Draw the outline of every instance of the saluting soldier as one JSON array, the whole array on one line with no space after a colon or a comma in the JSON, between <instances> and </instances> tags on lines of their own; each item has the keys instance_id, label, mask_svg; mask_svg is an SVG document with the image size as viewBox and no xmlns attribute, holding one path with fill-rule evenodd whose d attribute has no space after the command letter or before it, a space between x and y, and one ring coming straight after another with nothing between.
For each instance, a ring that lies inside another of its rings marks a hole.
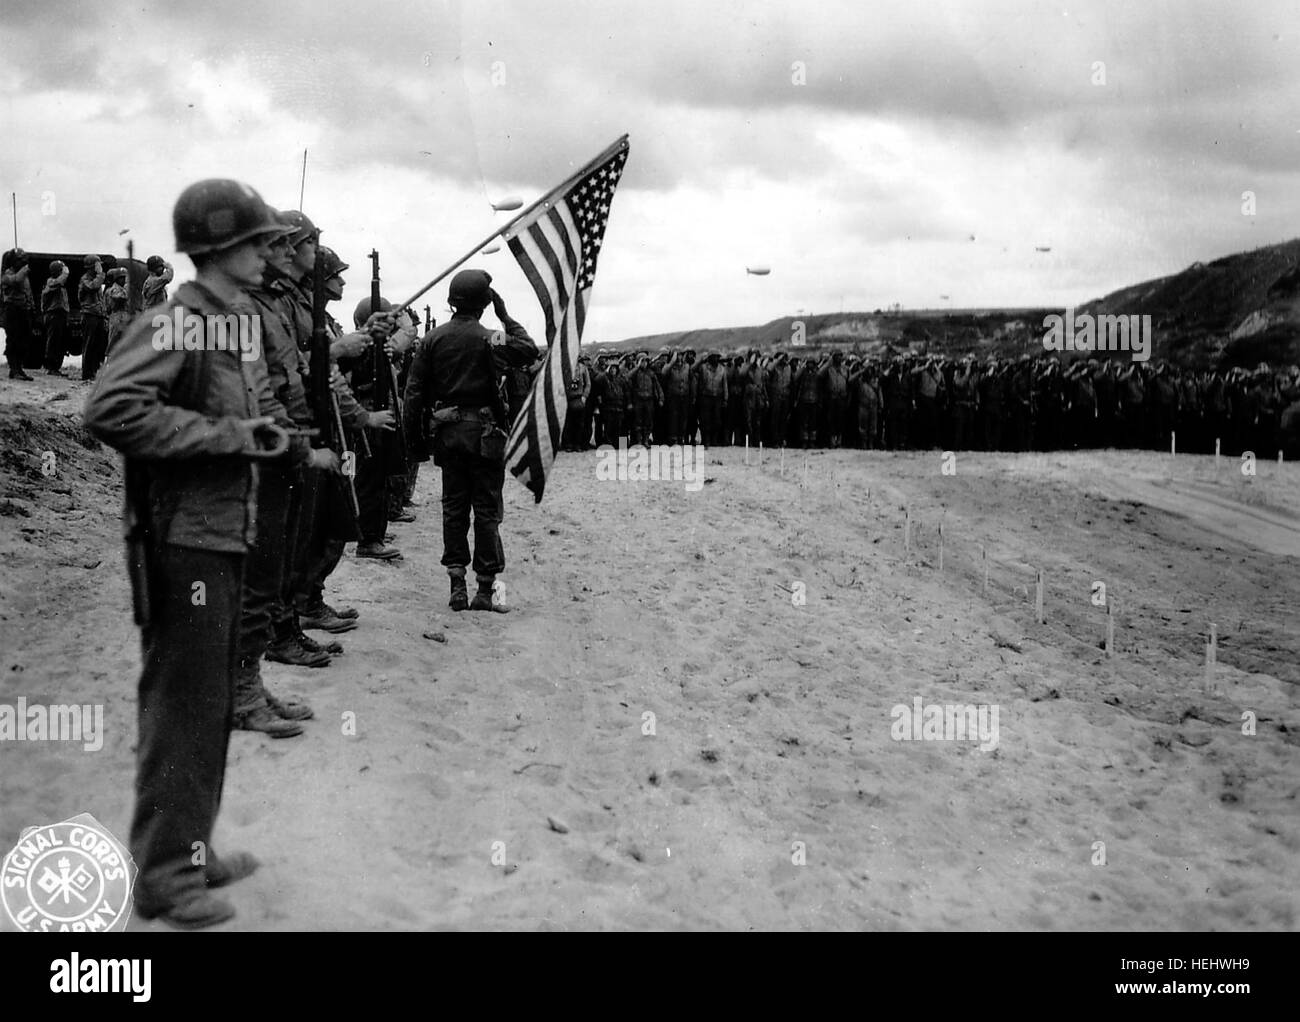
<instances>
[{"instance_id":1,"label":"saluting soldier","mask_svg":"<svg viewBox=\"0 0 1300 1022\"><path fill-rule=\"evenodd\" d=\"M82 381L89 381L95 378L105 357L108 340L103 291L105 275L99 256L92 254L84 257L84 271L78 283L78 297L81 314L82 331L84 339L82 369Z\"/></svg>"},{"instance_id":2,"label":"saluting soldier","mask_svg":"<svg viewBox=\"0 0 1300 1022\"><path fill-rule=\"evenodd\" d=\"M151 255L146 262L148 274L141 288L144 309L166 304L168 299L167 286L173 279L174 271L170 264L157 255Z\"/></svg>"},{"instance_id":3,"label":"saluting soldier","mask_svg":"<svg viewBox=\"0 0 1300 1022\"><path fill-rule=\"evenodd\" d=\"M49 267L49 274L42 291L41 302L46 340L44 364L47 375L63 377L62 364L67 353L69 304L66 287L69 274L68 267L60 260L53 260Z\"/></svg>"},{"instance_id":4,"label":"saluting soldier","mask_svg":"<svg viewBox=\"0 0 1300 1022\"><path fill-rule=\"evenodd\" d=\"M448 303L454 311L451 320L427 334L418 344L408 379L404 412L406 431L416 459L423 461L432 456L442 472L443 548L442 563L449 573L451 610L507 611L493 600L493 581L506 565L499 532L502 515L507 417L497 384L506 367L530 365L540 353L522 325L510 317L502 299L491 287L491 276L483 270L458 271L449 284ZM473 563L478 588L472 602L468 598L465 573L471 562L469 539L472 512L474 534ZM478 321L490 304L503 329L492 333Z\"/></svg>"},{"instance_id":5,"label":"saluting soldier","mask_svg":"<svg viewBox=\"0 0 1300 1022\"><path fill-rule=\"evenodd\" d=\"M31 382L33 378L26 373L24 366L32 335L31 318L34 307L33 295L29 279L30 271L29 257L20 247L4 252L2 269L0 269L0 298L3 302L6 339L5 354L9 369L9 379Z\"/></svg>"},{"instance_id":6,"label":"saluting soldier","mask_svg":"<svg viewBox=\"0 0 1300 1022\"><path fill-rule=\"evenodd\" d=\"M209 891L251 873L258 863L248 854L217 858L210 845L221 796L231 722L244 563L254 532L258 469L247 459L264 451L258 432L275 423L274 404L264 375L234 347L206 350L154 346L151 317L139 317L125 335L86 404L85 421L91 433L126 456L128 561L142 639L142 671L139 682L136 799L129 844L140 873L133 891L138 912L146 919L158 917L177 928L198 928L230 919L235 909ZM207 180L188 187L178 199L173 214L176 249L192 259L198 279L181 286L168 311L203 317L248 312L246 292L260 283L269 239L281 229L272 211L253 188L232 180ZM306 457L305 445L297 438L283 457Z\"/></svg>"}]
</instances>

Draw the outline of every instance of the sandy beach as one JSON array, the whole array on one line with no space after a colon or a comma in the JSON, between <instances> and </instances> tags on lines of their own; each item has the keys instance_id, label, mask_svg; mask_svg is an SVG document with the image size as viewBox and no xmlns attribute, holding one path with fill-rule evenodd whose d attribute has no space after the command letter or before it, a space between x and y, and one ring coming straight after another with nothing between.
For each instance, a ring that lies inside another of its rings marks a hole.
<instances>
[{"instance_id":1,"label":"sandy beach","mask_svg":"<svg viewBox=\"0 0 1300 1022\"><path fill-rule=\"evenodd\" d=\"M1300 466L1265 464L1247 481L1234 460L1115 451L1028 455L958 453L950 476L939 453L823 452L748 452L727 448L704 453L705 483L598 481L596 452L560 455L543 504L507 480L505 615L449 612L441 556L437 470L421 473L417 522L392 527L405 559L392 565L345 559L328 588L331 602L360 609L360 628L341 637L347 653L325 670L267 666L270 687L308 699L317 712L303 737L280 741L234 733L216 847L253 851L264 865L229 893L239 915L220 929L1294 930L1299 926L1300 632L1293 613L1300 595ZM106 734L99 752L66 742L0 744L0 843L7 851L24 828L89 812L124 839L129 829L139 648L121 556L117 457L81 432L74 408L85 390L42 382L8 389L0 417L0 701L103 704ZM895 709L930 704L996 708L997 740L896 740ZM1105 656L1106 612L1092 601L1099 580L1115 610L1115 655ZM1210 621L1218 641L1214 691L1206 691L1204 646ZM1034 613L1038 570L1045 572L1044 623ZM44 450L57 452L57 475L41 476Z\"/></svg>"}]
</instances>

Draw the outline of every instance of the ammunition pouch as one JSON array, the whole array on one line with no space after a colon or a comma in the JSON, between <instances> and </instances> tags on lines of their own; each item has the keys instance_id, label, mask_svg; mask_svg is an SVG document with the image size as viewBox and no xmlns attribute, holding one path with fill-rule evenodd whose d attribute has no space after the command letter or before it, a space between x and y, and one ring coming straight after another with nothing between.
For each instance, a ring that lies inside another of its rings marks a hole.
<instances>
[{"instance_id":1,"label":"ammunition pouch","mask_svg":"<svg viewBox=\"0 0 1300 1022\"><path fill-rule=\"evenodd\" d=\"M439 403L428 414L428 428L435 465L442 465L444 457L449 454L462 454L478 456L497 463L504 462L507 435L496 423L496 418L491 408L445 406Z\"/></svg>"}]
</instances>

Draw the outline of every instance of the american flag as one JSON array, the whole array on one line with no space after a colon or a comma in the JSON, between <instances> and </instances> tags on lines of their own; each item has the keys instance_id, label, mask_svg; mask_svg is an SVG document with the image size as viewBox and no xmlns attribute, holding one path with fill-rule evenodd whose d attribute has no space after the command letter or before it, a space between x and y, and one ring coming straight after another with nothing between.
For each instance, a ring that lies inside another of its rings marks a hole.
<instances>
[{"instance_id":1,"label":"american flag","mask_svg":"<svg viewBox=\"0 0 1300 1022\"><path fill-rule=\"evenodd\" d=\"M512 427L507 444L506 466L533 494L539 504L563 433L568 403L568 387L575 373L587 307L612 199L629 152L626 134L512 225L503 235L538 297L545 316L548 355L531 392Z\"/></svg>"}]
</instances>

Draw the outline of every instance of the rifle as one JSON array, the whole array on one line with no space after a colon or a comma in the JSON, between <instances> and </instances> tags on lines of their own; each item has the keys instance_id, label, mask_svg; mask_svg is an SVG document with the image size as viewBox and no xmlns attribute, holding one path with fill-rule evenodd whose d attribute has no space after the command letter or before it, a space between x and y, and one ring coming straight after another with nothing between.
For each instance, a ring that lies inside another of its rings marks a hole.
<instances>
[{"instance_id":1,"label":"rifle","mask_svg":"<svg viewBox=\"0 0 1300 1022\"><path fill-rule=\"evenodd\" d=\"M315 263L312 280L312 329L310 347L310 374L311 394L314 416L320 428L319 443L336 451L343 462L343 473L333 485L343 505L340 527L342 535L333 537L354 540L360 537L359 525L360 509L354 483L355 462L347 443L337 396L330 385L331 367L329 338L326 329L326 305L324 259L318 258Z\"/></svg>"},{"instance_id":2,"label":"rifle","mask_svg":"<svg viewBox=\"0 0 1300 1022\"><path fill-rule=\"evenodd\" d=\"M386 352L384 342L376 340L373 344L374 401L377 411L392 408L396 427L391 436L385 438L384 448L389 460L388 475L404 475L409 469L409 461L407 439L403 420L396 368ZM373 249L369 255L372 265L371 298L370 308L372 316L380 311L381 297L378 251Z\"/></svg>"}]
</instances>

